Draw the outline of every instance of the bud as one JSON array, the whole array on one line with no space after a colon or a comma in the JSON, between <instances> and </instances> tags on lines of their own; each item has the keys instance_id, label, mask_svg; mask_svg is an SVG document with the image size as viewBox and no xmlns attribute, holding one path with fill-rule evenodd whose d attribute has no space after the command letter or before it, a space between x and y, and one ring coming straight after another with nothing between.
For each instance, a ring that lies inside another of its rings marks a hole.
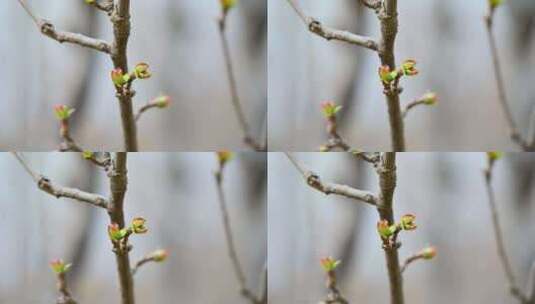
<instances>
[{"instance_id":1,"label":"bud","mask_svg":"<svg viewBox=\"0 0 535 304\"><path fill-rule=\"evenodd\" d=\"M326 257L321 259L320 258L320 263L325 272L331 272L335 270L339 265L341 262L340 260L336 260L331 257Z\"/></svg>"},{"instance_id":2,"label":"bud","mask_svg":"<svg viewBox=\"0 0 535 304\"><path fill-rule=\"evenodd\" d=\"M434 258L437 254L436 248L434 247L426 247L428 248L424 248L420 253L423 259L429 260Z\"/></svg>"},{"instance_id":3,"label":"bud","mask_svg":"<svg viewBox=\"0 0 535 304\"><path fill-rule=\"evenodd\" d=\"M490 4L491 9L495 9L496 8L502 4L503 4L503 0L488 0L489 6Z\"/></svg>"},{"instance_id":4,"label":"bud","mask_svg":"<svg viewBox=\"0 0 535 304\"><path fill-rule=\"evenodd\" d=\"M151 103L156 105L159 108L164 108L168 107L171 102L171 98L169 96L163 95L158 97L157 97L151 101Z\"/></svg>"},{"instance_id":5,"label":"bud","mask_svg":"<svg viewBox=\"0 0 535 304\"><path fill-rule=\"evenodd\" d=\"M380 67L379 68L379 76L383 83L387 84L393 81L397 78L398 74L398 72L396 71L391 71L389 66L384 65Z\"/></svg>"},{"instance_id":6,"label":"bud","mask_svg":"<svg viewBox=\"0 0 535 304\"><path fill-rule=\"evenodd\" d=\"M162 262L166 260L168 256L168 251L163 249L161 249L154 251L151 255L153 260L156 262Z\"/></svg>"},{"instance_id":7,"label":"bud","mask_svg":"<svg viewBox=\"0 0 535 304\"><path fill-rule=\"evenodd\" d=\"M82 157L85 159L89 159L93 158L94 154L94 152L86 150L87 151L83 151L82 153Z\"/></svg>"},{"instance_id":8,"label":"bud","mask_svg":"<svg viewBox=\"0 0 535 304\"><path fill-rule=\"evenodd\" d=\"M334 118L338 111L339 112L342 108L342 106L336 105L334 102L330 101L325 101L321 103L322 112L327 119Z\"/></svg>"},{"instance_id":9,"label":"bud","mask_svg":"<svg viewBox=\"0 0 535 304\"><path fill-rule=\"evenodd\" d=\"M132 231L137 234L143 234L147 232L148 230L148 229L145 225L146 221L144 218L140 217L137 217L133 219L131 225Z\"/></svg>"},{"instance_id":10,"label":"bud","mask_svg":"<svg viewBox=\"0 0 535 304\"><path fill-rule=\"evenodd\" d=\"M122 239L126 236L128 232L127 229L120 229L119 225L115 223L111 223L113 224L108 225L108 232L109 236L112 241L118 241Z\"/></svg>"},{"instance_id":11,"label":"bud","mask_svg":"<svg viewBox=\"0 0 535 304\"><path fill-rule=\"evenodd\" d=\"M218 160L221 166L225 165L228 161L230 161L233 157L234 156L232 152L228 151L224 150L226 151L220 151L216 152Z\"/></svg>"},{"instance_id":12,"label":"bud","mask_svg":"<svg viewBox=\"0 0 535 304\"><path fill-rule=\"evenodd\" d=\"M436 94L432 92L429 92L425 94L422 99L425 105L434 105L436 104L438 99Z\"/></svg>"},{"instance_id":13,"label":"bud","mask_svg":"<svg viewBox=\"0 0 535 304\"><path fill-rule=\"evenodd\" d=\"M75 109L70 108L66 105L55 105L54 107L54 111L56 116L60 121L64 121L69 119L71 115L75 112Z\"/></svg>"},{"instance_id":14,"label":"bud","mask_svg":"<svg viewBox=\"0 0 535 304\"><path fill-rule=\"evenodd\" d=\"M402 229L407 231L414 230L418 227L416 225L414 222L416 217L414 215L410 214L407 214L401 217L400 226Z\"/></svg>"},{"instance_id":15,"label":"bud","mask_svg":"<svg viewBox=\"0 0 535 304\"><path fill-rule=\"evenodd\" d=\"M121 87L128 82L128 78L124 76L122 69L120 68L116 68L111 71L111 79L115 86L120 87Z\"/></svg>"},{"instance_id":16,"label":"bud","mask_svg":"<svg viewBox=\"0 0 535 304\"><path fill-rule=\"evenodd\" d=\"M329 151L329 147L328 147L325 145L321 145L319 148L319 152L327 152Z\"/></svg>"},{"instance_id":17,"label":"bud","mask_svg":"<svg viewBox=\"0 0 535 304\"><path fill-rule=\"evenodd\" d=\"M395 233L397 229L394 225L389 225L388 221L386 220L379 220L377 224L377 230L382 239L387 239Z\"/></svg>"},{"instance_id":18,"label":"bud","mask_svg":"<svg viewBox=\"0 0 535 304\"><path fill-rule=\"evenodd\" d=\"M71 264L65 264L62 259L57 259L50 262L50 265L53 271L57 274L63 274L67 272L70 268L73 265Z\"/></svg>"},{"instance_id":19,"label":"bud","mask_svg":"<svg viewBox=\"0 0 535 304\"><path fill-rule=\"evenodd\" d=\"M402 65L402 70L404 75L409 76L414 76L418 74L420 72L415 68L416 64L416 61L411 59L407 60L405 60Z\"/></svg>"},{"instance_id":20,"label":"bud","mask_svg":"<svg viewBox=\"0 0 535 304\"><path fill-rule=\"evenodd\" d=\"M236 5L237 1L238 0L220 0L220 3L222 8L225 13L227 12Z\"/></svg>"},{"instance_id":21,"label":"bud","mask_svg":"<svg viewBox=\"0 0 535 304\"><path fill-rule=\"evenodd\" d=\"M136 78L141 79L147 79L151 77L151 74L149 70L149 65L145 63L139 63L135 66L134 70L134 74Z\"/></svg>"},{"instance_id":22,"label":"bud","mask_svg":"<svg viewBox=\"0 0 535 304\"><path fill-rule=\"evenodd\" d=\"M487 156L490 161L496 161L502 158L503 156L503 152L495 151L491 151L493 152L487 152Z\"/></svg>"},{"instance_id":23,"label":"bud","mask_svg":"<svg viewBox=\"0 0 535 304\"><path fill-rule=\"evenodd\" d=\"M96 0L85 0L85 3L90 5L95 4Z\"/></svg>"}]
</instances>

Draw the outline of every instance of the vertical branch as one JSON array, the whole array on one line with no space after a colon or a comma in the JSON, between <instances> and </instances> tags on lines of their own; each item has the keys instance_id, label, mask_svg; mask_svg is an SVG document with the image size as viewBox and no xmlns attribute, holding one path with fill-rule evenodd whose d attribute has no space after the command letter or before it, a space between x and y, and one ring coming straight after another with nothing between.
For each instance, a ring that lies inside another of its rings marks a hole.
<instances>
[{"instance_id":1,"label":"vertical branch","mask_svg":"<svg viewBox=\"0 0 535 304\"><path fill-rule=\"evenodd\" d=\"M108 212L111 224L112 223L118 224L120 229L125 228L124 209L124 200L127 189L127 153L123 152L117 152L113 160L111 173L109 172L111 193L110 204ZM116 258L117 270L120 282L121 302L123 304L135 304L134 289L134 285L130 265L129 250L131 249L128 247L123 250L117 247L114 248L114 253Z\"/></svg>"},{"instance_id":2,"label":"vertical branch","mask_svg":"<svg viewBox=\"0 0 535 304\"><path fill-rule=\"evenodd\" d=\"M522 136L514 120L507 96L501 63L499 58L498 49L493 30L495 8L498 8L489 2L489 9L488 13L485 17L485 22L491 55L497 90L498 90L498 99L508 125L510 138L514 141L525 151L535 151L535 141L531 143L527 142Z\"/></svg>"},{"instance_id":3,"label":"vertical branch","mask_svg":"<svg viewBox=\"0 0 535 304\"><path fill-rule=\"evenodd\" d=\"M380 191L379 196L379 201L377 206L377 210L381 220L386 220L390 225L394 224L393 197L397 179L396 172L396 154L392 152L387 152L382 155L380 165L378 169ZM395 243L394 246L384 247L386 261L389 279L391 302L393 304L404 304L403 285L398 253L398 244Z\"/></svg>"},{"instance_id":4,"label":"vertical branch","mask_svg":"<svg viewBox=\"0 0 535 304\"><path fill-rule=\"evenodd\" d=\"M214 174L217 188L217 192L220 210L223 223L224 232L227 245L228 254L233 266L234 271L239 284L240 292L243 297L249 300L251 304L263 304L267 303L267 261L261 274L261 278L259 295L257 296L246 286L246 278L236 250L232 229L223 187L223 170L227 161L232 157L230 152L218 152L219 164L219 168Z\"/></svg>"},{"instance_id":5,"label":"vertical branch","mask_svg":"<svg viewBox=\"0 0 535 304\"><path fill-rule=\"evenodd\" d=\"M219 33L221 41L229 86L231 94L231 101L243 134L244 143L251 147L254 151L265 151L267 147L264 147L254 139L250 132L250 128L244 113L240 100L238 90L237 82L234 70L230 48L226 34L227 22L227 18L230 7L223 6L223 10L221 18L219 20Z\"/></svg>"},{"instance_id":6,"label":"vertical branch","mask_svg":"<svg viewBox=\"0 0 535 304\"><path fill-rule=\"evenodd\" d=\"M130 0L117 0L111 18L113 25L114 40L112 45L111 58L116 69L119 68L126 74L128 70L127 47L131 29L130 16ZM116 87L116 95L119 102L124 139L124 147L125 151L134 152L138 152L137 133L137 128L133 110L132 99L135 93L129 89L122 91Z\"/></svg>"},{"instance_id":7,"label":"vertical branch","mask_svg":"<svg viewBox=\"0 0 535 304\"><path fill-rule=\"evenodd\" d=\"M493 230L497 248L497 252L509 285L510 293L523 304L527 304L531 303L517 285L513 270L505 247L502 230L500 223L496 201L492 185L492 176L494 164L498 157L488 155L488 165L484 172L486 190L488 198L488 203L492 218Z\"/></svg>"},{"instance_id":8,"label":"vertical branch","mask_svg":"<svg viewBox=\"0 0 535 304\"><path fill-rule=\"evenodd\" d=\"M388 66L391 70L395 70L396 66L394 51L395 51L395 42L398 31L398 23L397 0L387 0L383 1L384 8L379 13L381 36L378 53L383 66ZM404 122L403 120L399 96L400 92L397 88L388 92L385 90L391 134L392 151L404 152L406 148L404 132Z\"/></svg>"}]
</instances>

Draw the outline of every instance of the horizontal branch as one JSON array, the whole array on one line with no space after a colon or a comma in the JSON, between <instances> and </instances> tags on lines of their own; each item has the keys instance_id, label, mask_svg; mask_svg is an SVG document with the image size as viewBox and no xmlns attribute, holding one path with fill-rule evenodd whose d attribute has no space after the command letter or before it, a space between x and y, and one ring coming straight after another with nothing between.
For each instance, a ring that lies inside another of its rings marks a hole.
<instances>
[{"instance_id":1,"label":"horizontal branch","mask_svg":"<svg viewBox=\"0 0 535 304\"><path fill-rule=\"evenodd\" d=\"M56 185L47 178L41 175L34 172L25 161L18 153L14 152L12 153L21 164L36 183L39 189L57 198L68 198L93 205L94 206L102 208L107 209L109 204L107 198L100 195L83 191L78 189L72 188Z\"/></svg>"},{"instance_id":2,"label":"horizontal branch","mask_svg":"<svg viewBox=\"0 0 535 304\"><path fill-rule=\"evenodd\" d=\"M285 153L297 170L302 174L306 181L309 186L327 195L334 194L357 200L367 203L376 207L377 203L377 199L375 195L371 192L358 189L345 185L321 181L320 177L316 174L303 168L291 154Z\"/></svg>"},{"instance_id":3,"label":"horizontal branch","mask_svg":"<svg viewBox=\"0 0 535 304\"><path fill-rule=\"evenodd\" d=\"M356 34L350 32L329 27L324 25L319 21L311 17L306 15L297 4L294 0L287 0L288 2L299 16L308 28L310 32L315 33L315 34L328 40L336 40L360 46L374 51L378 51L379 47L377 42L373 38Z\"/></svg>"},{"instance_id":4,"label":"horizontal branch","mask_svg":"<svg viewBox=\"0 0 535 304\"><path fill-rule=\"evenodd\" d=\"M111 47L109 43L103 40L98 39L86 36L82 34L69 32L65 31L57 30L52 23L48 21L38 17L34 14L26 3L22 0L18 0L28 14L33 20L43 35L48 36L48 37L61 43L69 43L78 45L96 50L107 54L111 54Z\"/></svg>"}]
</instances>

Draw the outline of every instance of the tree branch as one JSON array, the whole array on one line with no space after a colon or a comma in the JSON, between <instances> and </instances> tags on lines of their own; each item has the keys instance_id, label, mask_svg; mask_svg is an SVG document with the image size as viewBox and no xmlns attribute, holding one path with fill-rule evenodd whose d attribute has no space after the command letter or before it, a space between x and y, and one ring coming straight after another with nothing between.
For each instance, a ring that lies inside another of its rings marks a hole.
<instances>
[{"instance_id":1,"label":"tree branch","mask_svg":"<svg viewBox=\"0 0 535 304\"><path fill-rule=\"evenodd\" d=\"M227 244L228 254L233 266L234 271L239 284L240 292L243 297L247 299L253 304L261 304L265 297L262 291L258 297L246 286L246 278L241 264L235 247L234 239L227 207L223 185L223 172L224 164L220 164L218 169L214 174L216 182L219 205L221 214L226 242ZM267 268L266 271L266 276L267 274Z\"/></svg>"},{"instance_id":2,"label":"tree branch","mask_svg":"<svg viewBox=\"0 0 535 304\"><path fill-rule=\"evenodd\" d=\"M496 41L493 31L494 14L495 10L491 5L489 0L489 9L488 13L485 17L485 23L488 37L496 83L500 105L505 116L509 129L510 138L525 151L535 151L535 139L532 143L528 143L522 136L516 124L508 102L504 79Z\"/></svg>"},{"instance_id":3,"label":"tree branch","mask_svg":"<svg viewBox=\"0 0 535 304\"><path fill-rule=\"evenodd\" d=\"M59 295L56 301L57 304L77 304L77 303L73 298L68 290L66 277L66 273L58 273L57 276L57 287L59 294Z\"/></svg>"},{"instance_id":4,"label":"tree branch","mask_svg":"<svg viewBox=\"0 0 535 304\"><path fill-rule=\"evenodd\" d=\"M116 69L121 69L124 74L128 73L127 47L130 34L131 25L130 20L130 0L118 0L112 13L111 19L113 24L114 41L112 47L111 58ZM132 100L134 92L129 89L123 90L116 86L117 98L119 102L124 139L125 151L134 152L138 152L137 132L137 128L133 110Z\"/></svg>"},{"instance_id":5,"label":"tree branch","mask_svg":"<svg viewBox=\"0 0 535 304\"><path fill-rule=\"evenodd\" d=\"M345 42L363 47L374 51L378 51L378 44L373 38L359 35L346 31L336 29L325 26L319 21L313 18L306 15L298 5L295 0L287 0L287 1L299 16L305 24L309 30L311 32L315 34L328 40L336 40Z\"/></svg>"},{"instance_id":6,"label":"tree branch","mask_svg":"<svg viewBox=\"0 0 535 304\"><path fill-rule=\"evenodd\" d=\"M397 181L396 170L396 154L393 152L386 152L382 154L379 168L377 170L379 177L379 182L380 192L377 207L380 219L388 221L390 225L394 224L393 197ZM404 304L403 285L398 254L398 247L396 243L394 246L388 247L384 247L386 263L388 272L391 300L392 304Z\"/></svg>"},{"instance_id":7,"label":"tree branch","mask_svg":"<svg viewBox=\"0 0 535 304\"><path fill-rule=\"evenodd\" d=\"M128 182L127 173L127 154L124 152L116 152L113 158L111 172L109 173L110 181L110 188L111 194L110 203L110 207L108 212L111 224L117 224L120 229L125 228L124 209L124 200ZM135 304L133 276L130 267L129 246L125 248L120 248L114 244L114 251L116 259L117 269L120 283L121 299L121 304Z\"/></svg>"},{"instance_id":8,"label":"tree branch","mask_svg":"<svg viewBox=\"0 0 535 304\"><path fill-rule=\"evenodd\" d=\"M381 34L381 38L379 44L379 57L383 66L388 66L392 71L395 70L396 66L394 51L395 47L395 42L398 30L398 23L397 0L383 0L383 7L378 14L380 20ZM389 92L385 91L385 95L388 109L392 147L393 151L401 152L406 151L404 129L404 123L400 106L399 90L396 89Z\"/></svg>"},{"instance_id":9,"label":"tree branch","mask_svg":"<svg viewBox=\"0 0 535 304\"><path fill-rule=\"evenodd\" d=\"M57 41L60 43L69 43L92 49L108 54L111 52L111 47L108 42L98 39L93 38L77 33L68 32L55 29L54 25L50 22L38 17L23 0L18 0L18 1L32 19L39 29L43 35L47 36L52 39Z\"/></svg>"},{"instance_id":10,"label":"tree branch","mask_svg":"<svg viewBox=\"0 0 535 304\"><path fill-rule=\"evenodd\" d=\"M255 140L250 133L250 128L244 113L239 97L238 88L229 45L226 35L226 28L228 11L223 11L221 18L219 20L219 33L222 45L223 54L231 96L231 101L243 134L243 139L244 143L254 150L260 152L264 152L267 148Z\"/></svg>"},{"instance_id":11,"label":"tree branch","mask_svg":"<svg viewBox=\"0 0 535 304\"><path fill-rule=\"evenodd\" d=\"M377 200L376 195L372 193L367 191L361 190L345 185L338 184L325 182L322 182L319 176L312 172L307 170L289 153L285 152L285 154L295 167L303 176L309 186L327 195L334 194L361 201L371 205L376 206L377 204Z\"/></svg>"},{"instance_id":12,"label":"tree branch","mask_svg":"<svg viewBox=\"0 0 535 304\"><path fill-rule=\"evenodd\" d=\"M100 195L83 191L78 189L60 186L53 183L47 178L33 171L26 162L22 156L15 152L12 153L27 172L37 184L38 188L43 191L57 198L68 198L76 200L80 202L87 203L94 206L102 208L107 209L109 205L108 200L104 197Z\"/></svg>"},{"instance_id":13,"label":"tree branch","mask_svg":"<svg viewBox=\"0 0 535 304\"><path fill-rule=\"evenodd\" d=\"M488 166L484 171L486 190L488 199L488 203L491 214L494 234L497 248L497 252L509 285L509 292L523 304L530 304L529 300L517 285L513 270L505 247L502 230L500 223L499 218L494 191L492 187L492 179L495 160L488 157Z\"/></svg>"}]
</instances>

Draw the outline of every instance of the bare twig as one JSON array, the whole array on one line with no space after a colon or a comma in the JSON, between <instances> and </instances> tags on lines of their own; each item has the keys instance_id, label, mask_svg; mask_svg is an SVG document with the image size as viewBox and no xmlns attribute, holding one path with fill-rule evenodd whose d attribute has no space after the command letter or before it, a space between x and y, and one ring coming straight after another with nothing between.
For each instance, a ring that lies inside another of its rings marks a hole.
<instances>
[{"instance_id":1,"label":"bare twig","mask_svg":"<svg viewBox=\"0 0 535 304\"><path fill-rule=\"evenodd\" d=\"M319 303L321 304L347 304L349 303L342 294L339 289L337 285L335 270L327 271L327 275L326 286L328 290L328 293L327 298L323 301Z\"/></svg>"},{"instance_id":2,"label":"bare twig","mask_svg":"<svg viewBox=\"0 0 535 304\"><path fill-rule=\"evenodd\" d=\"M41 32L43 34L54 40L55 40L61 43L68 43L75 44L102 52L108 54L111 52L111 47L108 42L98 39L93 38L77 33L68 32L56 30L54 26L51 22L45 20L37 16L25 2L24 0L18 0L18 1L35 23Z\"/></svg>"},{"instance_id":3,"label":"bare twig","mask_svg":"<svg viewBox=\"0 0 535 304\"><path fill-rule=\"evenodd\" d=\"M238 281L241 295L253 304L261 304L266 303L267 297L267 292L264 285L257 296L247 287L245 275L236 250L235 244L228 211L223 186L223 174L224 164L220 164L218 169L214 174L216 182L219 205L222 219L229 257L232 263L235 274ZM264 277L267 277L267 265L266 263L261 277L263 285L267 284L267 281L264 282Z\"/></svg>"},{"instance_id":4,"label":"bare twig","mask_svg":"<svg viewBox=\"0 0 535 304\"><path fill-rule=\"evenodd\" d=\"M410 257L406 258L401 267L400 272L403 273L404 273L407 268L413 263L419 260L424 260L426 259L425 255L422 252L411 255Z\"/></svg>"},{"instance_id":5,"label":"bare twig","mask_svg":"<svg viewBox=\"0 0 535 304\"><path fill-rule=\"evenodd\" d=\"M530 302L526 295L521 290L517 285L513 270L505 247L502 230L500 223L496 201L492 184L492 177L495 161L489 157L488 161L488 165L484 172L486 189L487 192L489 208L491 213L494 235L497 247L497 252L509 285L509 292L523 304L529 304Z\"/></svg>"},{"instance_id":6,"label":"bare twig","mask_svg":"<svg viewBox=\"0 0 535 304\"><path fill-rule=\"evenodd\" d=\"M299 16L311 32L316 34L328 40L336 40L345 42L363 47L374 51L378 51L378 44L373 38L355 34L350 32L336 29L325 26L319 21L313 18L306 15L298 5L295 0L287 0L287 1Z\"/></svg>"},{"instance_id":7,"label":"bare twig","mask_svg":"<svg viewBox=\"0 0 535 304\"><path fill-rule=\"evenodd\" d=\"M100 195L83 191L78 189L60 186L53 183L47 178L39 174L32 170L22 156L15 152L13 154L19 162L36 183L39 189L57 198L68 198L93 205L94 206L102 208L107 209L109 205L108 200L104 197Z\"/></svg>"},{"instance_id":8,"label":"bare twig","mask_svg":"<svg viewBox=\"0 0 535 304\"><path fill-rule=\"evenodd\" d=\"M327 195L334 194L361 201L374 206L377 204L377 200L376 195L372 193L367 191L361 190L345 185L323 182L318 175L312 172L307 170L289 153L285 152L285 154L292 163L296 168L303 176L309 186Z\"/></svg>"},{"instance_id":9,"label":"bare twig","mask_svg":"<svg viewBox=\"0 0 535 304\"><path fill-rule=\"evenodd\" d=\"M149 103L141 107L135 115L135 121L138 122L141 117L143 113L151 109L159 108L159 106L157 104L153 103Z\"/></svg>"},{"instance_id":10,"label":"bare twig","mask_svg":"<svg viewBox=\"0 0 535 304\"><path fill-rule=\"evenodd\" d=\"M430 100L428 94L425 95L407 104L402 112L402 117L405 118L406 118L409 112L416 107L426 105L430 105L434 104L435 101Z\"/></svg>"},{"instance_id":11,"label":"bare twig","mask_svg":"<svg viewBox=\"0 0 535 304\"><path fill-rule=\"evenodd\" d=\"M231 101L243 134L244 143L254 150L259 152L266 151L267 147L257 142L251 134L249 125L246 118L239 98L238 87L234 70L232 58L228 41L226 34L226 29L228 12L224 10L221 17L219 20L219 33L221 41L223 53L231 95Z\"/></svg>"},{"instance_id":12,"label":"bare twig","mask_svg":"<svg viewBox=\"0 0 535 304\"><path fill-rule=\"evenodd\" d=\"M57 276L57 287L59 294L59 295L56 301L57 304L77 304L77 303L73 298L68 290L66 277L66 273L58 273Z\"/></svg>"},{"instance_id":13,"label":"bare twig","mask_svg":"<svg viewBox=\"0 0 535 304\"><path fill-rule=\"evenodd\" d=\"M113 0L105 0L101 1L95 0L95 1L88 3L88 4L93 6L98 9L110 15L113 10Z\"/></svg>"},{"instance_id":14,"label":"bare twig","mask_svg":"<svg viewBox=\"0 0 535 304\"><path fill-rule=\"evenodd\" d=\"M491 55L498 93L500 105L505 116L508 125L510 138L515 142L525 151L535 151L535 140L531 143L527 142L522 136L516 124L512 114L507 96L500 59L499 58L498 49L495 37L493 31L494 14L495 10L489 0L489 8L488 13L485 17L485 21Z\"/></svg>"}]
</instances>

